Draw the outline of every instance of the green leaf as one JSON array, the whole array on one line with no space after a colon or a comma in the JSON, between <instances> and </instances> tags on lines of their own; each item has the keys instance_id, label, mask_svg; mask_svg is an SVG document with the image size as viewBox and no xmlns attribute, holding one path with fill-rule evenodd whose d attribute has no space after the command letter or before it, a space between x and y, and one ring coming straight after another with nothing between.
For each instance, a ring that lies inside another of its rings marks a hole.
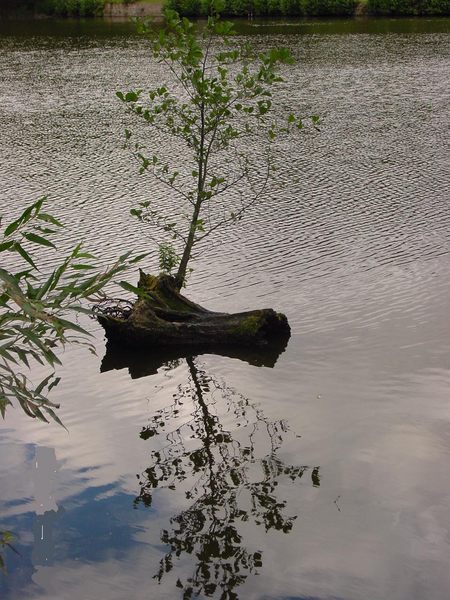
<instances>
[{"instance_id":1,"label":"green leaf","mask_svg":"<svg viewBox=\"0 0 450 600\"><path fill-rule=\"evenodd\" d=\"M22 235L28 240L33 243L48 247L55 249L56 249L56 246L51 242L45 238L33 233L24 232Z\"/></svg>"},{"instance_id":2,"label":"green leaf","mask_svg":"<svg viewBox=\"0 0 450 600\"><path fill-rule=\"evenodd\" d=\"M119 257L118 262L121 263L125 262L132 253L130 250Z\"/></svg>"},{"instance_id":3,"label":"green leaf","mask_svg":"<svg viewBox=\"0 0 450 600\"><path fill-rule=\"evenodd\" d=\"M96 268L94 267L96 266L84 264L79 263L75 264L72 264L71 267L72 269L77 270L90 270Z\"/></svg>"},{"instance_id":4,"label":"green leaf","mask_svg":"<svg viewBox=\"0 0 450 600\"><path fill-rule=\"evenodd\" d=\"M142 289L134 286L125 281L119 281L119 286L123 288L125 290L131 292L135 294L139 297L143 298L147 297L147 296L146 292Z\"/></svg>"},{"instance_id":5,"label":"green leaf","mask_svg":"<svg viewBox=\"0 0 450 600\"><path fill-rule=\"evenodd\" d=\"M46 294L52 287L55 277L55 271L53 271L47 280L42 286L37 289L36 298L38 300L42 300L43 298Z\"/></svg>"},{"instance_id":6,"label":"green leaf","mask_svg":"<svg viewBox=\"0 0 450 600\"><path fill-rule=\"evenodd\" d=\"M42 381L41 382L36 388L35 390L35 394L40 394L47 385L52 378L53 376L53 374L51 374Z\"/></svg>"},{"instance_id":7,"label":"green leaf","mask_svg":"<svg viewBox=\"0 0 450 600\"><path fill-rule=\"evenodd\" d=\"M61 377L55 377L53 381L52 381L48 387L48 392L50 392L52 388L56 387L59 383L61 381Z\"/></svg>"},{"instance_id":8,"label":"green leaf","mask_svg":"<svg viewBox=\"0 0 450 600\"><path fill-rule=\"evenodd\" d=\"M51 215L50 215L46 213L40 213L37 215L37 219L50 223L58 227L59 227L63 228L64 226L61 222Z\"/></svg>"},{"instance_id":9,"label":"green leaf","mask_svg":"<svg viewBox=\"0 0 450 600\"><path fill-rule=\"evenodd\" d=\"M34 269L38 270L37 266L31 257L20 244L19 242L15 242L14 246L14 250L21 255L23 259L31 265Z\"/></svg>"},{"instance_id":10,"label":"green leaf","mask_svg":"<svg viewBox=\"0 0 450 600\"><path fill-rule=\"evenodd\" d=\"M0 252L2 252L11 249L11 248L14 244L14 241L12 240L10 241L5 242L1 244L0 245Z\"/></svg>"},{"instance_id":11,"label":"green leaf","mask_svg":"<svg viewBox=\"0 0 450 600\"><path fill-rule=\"evenodd\" d=\"M46 235L51 235L56 233L56 231L55 229L51 229L47 227L44 227L39 225L35 225L34 228L34 230Z\"/></svg>"},{"instance_id":12,"label":"green leaf","mask_svg":"<svg viewBox=\"0 0 450 600\"><path fill-rule=\"evenodd\" d=\"M25 351L19 348L16 348L15 350L21 361L28 367L29 367L29 364L27 354Z\"/></svg>"},{"instance_id":13,"label":"green leaf","mask_svg":"<svg viewBox=\"0 0 450 600\"><path fill-rule=\"evenodd\" d=\"M13 233L22 225L29 221L34 216L38 215L42 205L47 198L43 197L30 206L26 208L20 217L13 222L5 229L4 236L7 237Z\"/></svg>"},{"instance_id":14,"label":"green leaf","mask_svg":"<svg viewBox=\"0 0 450 600\"><path fill-rule=\"evenodd\" d=\"M14 292L24 298L26 298L25 297L22 291L18 285L16 278L7 271L1 268L0 269L0 280L4 281L8 286L14 290Z\"/></svg>"},{"instance_id":15,"label":"green leaf","mask_svg":"<svg viewBox=\"0 0 450 600\"><path fill-rule=\"evenodd\" d=\"M7 237L13 233L20 227L21 223L21 219L19 217L19 219L10 224L5 230L4 233L4 237Z\"/></svg>"},{"instance_id":16,"label":"green leaf","mask_svg":"<svg viewBox=\"0 0 450 600\"><path fill-rule=\"evenodd\" d=\"M71 255L69 256L72 258L78 258L80 251L82 247L82 242L79 242L72 251Z\"/></svg>"},{"instance_id":17,"label":"green leaf","mask_svg":"<svg viewBox=\"0 0 450 600\"><path fill-rule=\"evenodd\" d=\"M4 397L0 397L0 413L2 416L4 420L5 417L6 406L11 405L13 404L7 398L3 396ZM1 567L1 556L0 558L0 569Z\"/></svg>"},{"instance_id":18,"label":"green leaf","mask_svg":"<svg viewBox=\"0 0 450 600\"><path fill-rule=\"evenodd\" d=\"M139 96L139 94L135 92L131 91L129 92L127 92L124 99L125 99L125 102L135 102L138 100Z\"/></svg>"},{"instance_id":19,"label":"green leaf","mask_svg":"<svg viewBox=\"0 0 450 600\"><path fill-rule=\"evenodd\" d=\"M49 422L47 418L45 417L40 409L37 405L32 402L29 402L28 405L30 409L34 416L38 418L40 420L47 423Z\"/></svg>"},{"instance_id":20,"label":"green leaf","mask_svg":"<svg viewBox=\"0 0 450 600\"><path fill-rule=\"evenodd\" d=\"M9 349L10 349L8 344L4 344L6 345L0 346L0 356L3 356L7 360L17 365L17 361L14 356L10 353Z\"/></svg>"},{"instance_id":21,"label":"green leaf","mask_svg":"<svg viewBox=\"0 0 450 600\"><path fill-rule=\"evenodd\" d=\"M57 415L54 410L47 406L46 405L45 409L47 413L51 416L53 420L61 426L68 431L64 424L63 423Z\"/></svg>"},{"instance_id":22,"label":"green leaf","mask_svg":"<svg viewBox=\"0 0 450 600\"><path fill-rule=\"evenodd\" d=\"M140 261L149 255L150 253L146 252L148 253L145 253L138 255L129 261L130 264L134 264Z\"/></svg>"},{"instance_id":23,"label":"green leaf","mask_svg":"<svg viewBox=\"0 0 450 600\"><path fill-rule=\"evenodd\" d=\"M48 363L52 365L56 363L61 365L61 362L51 350L43 343L38 335L30 328L23 328L21 331L22 335L35 345L41 352L41 356L43 356ZM36 358L35 354L32 355ZM40 363L42 361L38 359Z\"/></svg>"},{"instance_id":24,"label":"green leaf","mask_svg":"<svg viewBox=\"0 0 450 600\"><path fill-rule=\"evenodd\" d=\"M60 318L57 319L58 324L64 328L65 329L73 330L78 332L84 335L89 337L93 337L93 335L83 328L77 324L73 322Z\"/></svg>"}]
</instances>

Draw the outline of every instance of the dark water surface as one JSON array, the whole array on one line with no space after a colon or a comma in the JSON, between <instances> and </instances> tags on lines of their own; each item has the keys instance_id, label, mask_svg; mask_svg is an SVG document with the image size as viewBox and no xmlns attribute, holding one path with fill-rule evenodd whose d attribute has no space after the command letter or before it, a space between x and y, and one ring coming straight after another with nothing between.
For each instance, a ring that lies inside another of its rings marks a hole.
<instances>
[{"instance_id":1,"label":"dark water surface","mask_svg":"<svg viewBox=\"0 0 450 600\"><path fill-rule=\"evenodd\" d=\"M268 26L260 22L251 29L255 45L288 45L298 59L280 93L285 109L322 115L322 127L276 149L283 166L266 199L236 228L221 232L198 259L188 288L192 298L213 308L230 311L269 306L287 313L294 334L274 366L259 357L232 358L212 355L182 358L172 356L110 357L101 364L104 348L102 332L94 325L99 359L80 349L66 349L62 382L53 395L68 430L29 421L18 409L10 411L0 431L0 529L14 532L16 553L4 549L8 575L0 575L0 597L9 600L99 600L199 598L386 600L446 600L450 595L450 357L449 315L450 271L449 127L450 20L370 21ZM9 217L45 193L54 213L68 225L59 243L63 251L82 239L107 262L128 248L147 249L146 233L127 214L136 201L151 196L173 211L174 199L143 176L120 143L128 118L114 96L115 90L149 86L165 77L128 24L68 22L0 23L0 212ZM181 149L167 148L176 159ZM147 268L156 269L153 254Z\"/></svg>"}]
</instances>

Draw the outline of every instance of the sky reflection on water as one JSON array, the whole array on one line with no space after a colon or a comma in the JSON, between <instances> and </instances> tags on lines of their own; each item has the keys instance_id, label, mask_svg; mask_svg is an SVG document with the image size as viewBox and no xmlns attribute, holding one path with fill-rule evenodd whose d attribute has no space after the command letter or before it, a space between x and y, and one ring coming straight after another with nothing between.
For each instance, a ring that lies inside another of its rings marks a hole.
<instances>
[{"instance_id":1,"label":"sky reflection on water","mask_svg":"<svg viewBox=\"0 0 450 600\"><path fill-rule=\"evenodd\" d=\"M141 430L139 437L151 445L146 454L150 466L137 475L139 492L136 497L123 492L117 482L99 486L90 485L74 495L68 495L60 506L55 501L55 490L60 468L53 448L28 445L28 469L31 474L32 488L29 500L24 502L6 501L3 507L14 514L1 522L14 532L14 555L9 550L6 563L9 574L3 581L3 592L40 597L39 586L54 588L54 570L80 561L81 565L126 561L142 546L141 552L148 553L149 565L154 564L152 579L165 588L180 588L183 598L204 597L239 598L239 588L247 579L263 570L264 550L254 544L253 527L260 527L268 537L272 531L289 534L298 515L290 512L285 497L286 489L307 478L313 487L320 487L320 467L300 464L289 464L279 456L285 437L297 438L284 419L268 420L259 406L204 370L194 356L165 363L160 360L160 368L167 376L183 362L187 380L178 383L171 403L156 411ZM168 503L167 493L173 492L183 508L169 517L167 527L160 532L159 540L138 540L148 535L161 502ZM78 471L78 483L89 480L89 469ZM22 504L29 509L13 516ZM83 591L94 598L95 591L90 588Z\"/></svg>"}]
</instances>

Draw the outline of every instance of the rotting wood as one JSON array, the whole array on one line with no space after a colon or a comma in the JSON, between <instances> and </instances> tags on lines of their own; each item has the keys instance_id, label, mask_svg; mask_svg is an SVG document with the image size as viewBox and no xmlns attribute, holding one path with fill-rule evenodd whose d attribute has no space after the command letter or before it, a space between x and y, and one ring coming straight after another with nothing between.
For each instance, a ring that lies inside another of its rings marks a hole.
<instances>
[{"instance_id":1,"label":"rotting wood","mask_svg":"<svg viewBox=\"0 0 450 600\"><path fill-rule=\"evenodd\" d=\"M154 348L177 345L196 347L207 345L254 346L268 346L276 340L287 340L290 335L290 328L286 316L271 309L263 309L231 314L210 311L188 299L179 292L175 278L163 274L155 276L141 272L138 286L143 293L128 312L121 317L102 314L101 310L97 312L97 317L104 329L109 342L137 348L143 347Z\"/></svg>"}]
</instances>

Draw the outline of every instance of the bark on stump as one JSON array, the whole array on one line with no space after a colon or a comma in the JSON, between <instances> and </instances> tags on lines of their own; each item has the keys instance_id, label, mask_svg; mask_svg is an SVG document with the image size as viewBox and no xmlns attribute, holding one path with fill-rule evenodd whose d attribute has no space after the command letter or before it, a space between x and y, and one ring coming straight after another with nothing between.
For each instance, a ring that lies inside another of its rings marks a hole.
<instances>
[{"instance_id":1,"label":"bark on stump","mask_svg":"<svg viewBox=\"0 0 450 600\"><path fill-rule=\"evenodd\" d=\"M206 345L241 346L266 346L281 340L287 341L290 335L290 329L286 316L271 309L264 309L232 314L213 312L192 302L179 293L174 277L166 275L153 276L141 272L138 287L145 293L135 303L128 315L116 317L99 312L98 319L104 329L109 342L136 348L142 347L153 348L175 345L197 347Z\"/></svg>"}]
</instances>

